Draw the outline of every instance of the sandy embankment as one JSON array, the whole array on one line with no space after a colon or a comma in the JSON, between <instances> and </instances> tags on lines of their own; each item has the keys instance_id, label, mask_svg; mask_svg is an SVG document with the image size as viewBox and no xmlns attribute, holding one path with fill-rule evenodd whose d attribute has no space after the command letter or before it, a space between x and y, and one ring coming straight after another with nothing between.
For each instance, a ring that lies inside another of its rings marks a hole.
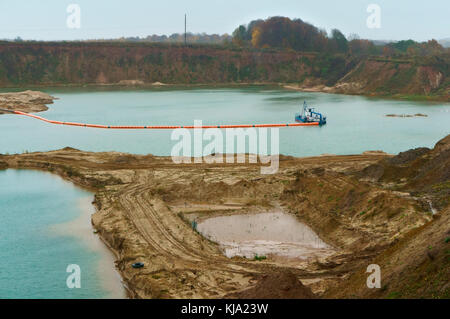
<instances>
[{"instance_id":1,"label":"sandy embankment","mask_svg":"<svg viewBox=\"0 0 450 319\"><path fill-rule=\"evenodd\" d=\"M108 298L117 299L127 298L127 293L124 287L120 276L115 267L116 256L115 256L113 251L108 248L99 236L95 234L91 221L92 215L96 212L95 208L92 204L93 196L88 196L80 199L78 203L80 214L76 219L63 224L53 225L51 228L54 233L65 236L70 236L79 239L86 248L96 253L100 257L97 267L97 273L99 277L103 288L108 294Z\"/></svg>"},{"instance_id":2,"label":"sandy embankment","mask_svg":"<svg viewBox=\"0 0 450 319\"><path fill-rule=\"evenodd\" d=\"M37 91L32 91L28 90L22 92L0 93L0 109L4 109L13 111L20 111L29 113L33 113L40 112L48 110L47 104L52 104L56 98L45 93ZM0 115L5 113L0 110Z\"/></svg>"},{"instance_id":3,"label":"sandy embankment","mask_svg":"<svg viewBox=\"0 0 450 319\"><path fill-rule=\"evenodd\" d=\"M328 87L324 85L312 85L314 86L306 85L296 85L298 86L292 85L283 85L283 88L291 90L293 90L305 92L319 92L330 93L334 93L334 91L333 87Z\"/></svg>"},{"instance_id":4,"label":"sandy embankment","mask_svg":"<svg viewBox=\"0 0 450 319\"><path fill-rule=\"evenodd\" d=\"M432 222L443 212L433 217L429 210L429 200L440 213L446 210L446 184L435 184L445 182L449 159L448 153L450 142L449 137L430 150L407 152L395 157L379 153L348 156L325 156L306 158L280 157L280 170L274 175L260 175L260 166L252 164L174 164L170 157L141 156L118 153L89 153L68 148L54 152L0 156L0 167L35 169L50 171L95 192L96 213L92 217L93 225L103 239L116 252L118 269L133 298L215 298L235 296L252 287L261 276L287 271L319 296L333 297L332 287L345 285L334 291L335 296L350 284L365 287L365 281L346 281L355 271L364 273L368 264L396 243L411 240L410 232L419 232L428 225L439 225ZM200 219L231 214L241 214L270 211L276 206L309 226L325 242L336 250L334 255L300 262L290 262L270 258L260 261L241 258L226 258L218 246L195 231L189 221L193 215ZM431 243L419 242L414 253L405 254L408 259L402 263L403 278L407 278L409 264L428 257L421 252ZM448 229L435 226L435 236L439 241ZM396 261L388 256L377 262L396 265ZM139 261L146 265L141 269L135 269L130 266ZM347 297L364 296L368 291L355 288L358 294ZM269 290L280 292L283 287L271 286ZM387 287L381 294L389 294L391 288ZM432 272L422 278L427 278L440 272Z\"/></svg>"}]
</instances>

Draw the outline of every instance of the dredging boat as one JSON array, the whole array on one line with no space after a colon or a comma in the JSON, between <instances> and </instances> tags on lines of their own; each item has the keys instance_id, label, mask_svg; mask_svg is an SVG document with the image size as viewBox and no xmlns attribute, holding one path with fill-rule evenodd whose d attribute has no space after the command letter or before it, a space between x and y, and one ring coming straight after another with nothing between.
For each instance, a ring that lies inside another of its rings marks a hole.
<instances>
[{"instance_id":1,"label":"dredging boat","mask_svg":"<svg viewBox=\"0 0 450 319\"><path fill-rule=\"evenodd\" d=\"M315 111L314 112L314 108L310 108L304 100L302 112L300 113L296 113L295 117L295 121L297 122L304 123L314 123L316 122L320 124L318 125L325 125L326 123L326 117L322 115L323 114Z\"/></svg>"}]
</instances>

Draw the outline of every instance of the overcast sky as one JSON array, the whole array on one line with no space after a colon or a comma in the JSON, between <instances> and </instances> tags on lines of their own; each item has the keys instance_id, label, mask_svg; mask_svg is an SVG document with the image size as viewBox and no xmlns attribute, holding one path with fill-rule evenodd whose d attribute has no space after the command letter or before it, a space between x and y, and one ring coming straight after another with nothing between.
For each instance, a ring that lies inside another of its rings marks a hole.
<instances>
[{"instance_id":1,"label":"overcast sky","mask_svg":"<svg viewBox=\"0 0 450 319\"><path fill-rule=\"evenodd\" d=\"M228 0L224 1L212 0L98 0L0 0L0 39L12 39L18 36L24 39L49 40L97 39L136 36L146 36L150 34L161 34L182 33L184 29L184 13L188 13L188 31L196 33L231 33L239 24L245 24L254 19L279 15L294 18L299 18L329 31L333 28L339 28L346 36L354 32L364 38L390 40L411 39L422 41L433 38L438 39L450 37L450 0L340 0ZM81 29L69 29L65 23L69 15L66 11L68 4L78 4L81 9ZM381 7L381 28L368 28L366 22L369 15L366 8L373 3Z\"/></svg>"}]
</instances>

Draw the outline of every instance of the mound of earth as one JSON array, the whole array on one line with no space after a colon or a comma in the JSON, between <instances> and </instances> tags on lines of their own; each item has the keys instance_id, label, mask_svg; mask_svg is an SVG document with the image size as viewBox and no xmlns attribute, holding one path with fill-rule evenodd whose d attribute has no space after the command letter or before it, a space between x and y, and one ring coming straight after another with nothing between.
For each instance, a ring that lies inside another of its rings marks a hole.
<instances>
[{"instance_id":1,"label":"mound of earth","mask_svg":"<svg viewBox=\"0 0 450 319\"><path fill-rule=\"evenodd\" d=\"M347 298L351 296L359 298L450 298L450 208L449 204L450 194L450 135L437 143L433 149L421 148L408 151L391 158L384 159L363 169L360 173L372 174L385 188L393 188L425 200L425 206L435 207L432 218L429 222L419 227L411 229L405 236L394 241L388 248L354 271L350 277L325 293L324 297L333 298ZM382 276L381 289L368 289L364 283L367 276L366 267L370 264L376 264L380 266Z\"/></svg>"},{"instance_id":2,"label":"mound of earth","mask_svg":"<svg viewBox=\"0 0 450 319\"><path fill-rule=\"evenodd\" d=\"M288 270L266 274L262 276L254 287L247 289L243 291L227 295L226 298L249 299L315 299L316 297L308 287L304 286L292 272Z\"/></svg>"},{"instance_id":3,"label":"mound of earth","mask_svg":"<svg viewBox=\"0 0 450 319\"><path fill-rule=\"evenodd\" d=\"M448 208L441 212L433 218L433 221L419 228L413 230L406 236L358 269L347 279L325 293L325 298L386 298L390 299L405 298L427 298L432 299L439 298L450 299L450 209ZM376 264L380 266L381 272L381 289L367 289L366 280L369 275L366 271L368 264Z\"/></svg>"},{"instance_id":4,"label":"mound of earth","mask_svg":"<svg viewBox=\"0 0 450 319\"><path fill-rule=\"evenodd\" d=\"M423 148L417 148L400 153L396 156L389 158L382 159L377 163L371 164L356 174L361 179L373 181L392 187L400 191L408 192L415 196L420 196L425 195L431 199L436 206L443 208L449 203L450 193L450 135L437 142L433 149Z\"/></svg>"},{"instance_id":5,"label":"mound of earth","mask_svg":"<svg viewBox=\"0 0 450 319\"><path fill-rule=\"evenodd\" d=\"M405 164L413 161L414 160L430 151L430 149L428 148L415 148L417 149L413 149L403 152L399 153L398 155L391 158L387 160L388 163L396 165L397 164Z\"/></svg>"},{"instance_id":6,"label":"mound of earth","mask_svg":"<svg viewBox=\"0 0 450 319\"><path fill-rule=\"evenodd\" d=\"M32 91L28 90L23 92L3 93L0 94L0 109L4 109L12 111L19 111L31 113L45 111L48 109L46 104L52 104L55 97L49 95L45 93L37 91ZM0 114L7 113L0 110Z\"/></svg>"}]
</instances>

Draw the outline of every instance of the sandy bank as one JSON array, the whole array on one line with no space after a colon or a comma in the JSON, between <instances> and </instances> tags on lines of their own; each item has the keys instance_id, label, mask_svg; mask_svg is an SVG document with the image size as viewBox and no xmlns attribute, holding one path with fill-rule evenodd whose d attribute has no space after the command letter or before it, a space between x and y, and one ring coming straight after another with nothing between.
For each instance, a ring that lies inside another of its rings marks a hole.
<instances>
[{"instance_id":1,"label":"sandy bank","mask_svg":"<svg viewBox=\"0 0 450 319\"><path fill-rule=\"evenodd\" d=\"M392 156L380 153L346 156L325 156L305 158L280 157L280 169L275 175L261 175L257 164L211 164L174 164L170 157L142 156L111 152L107 153L91 153L68 148L54 152L0 156L0 163L3 167L36 169L50 171L95 192L97 211L92 217L92 222L101 237L116 252L119 271L133 298L219 298L254 287L261 275L287 270L309 287L316 296L333 297L332 287L349 284L345 279L357 270L365 268L375 258L397 243L409 239L411 232L418 232L445 212L447 193L450 136L437 144L435 149ZM333 255L302 262L288 262L274 258L259 261L235 257L227 258L217 245L196 232L189 221L193 215L200 219L208 217L269 211L275 207L281 207L294 218L306 224L326 243L337 249ZM434 230L438 241L449 229L442 227ZM144 269L134 269L131 265L136 262L144 262ZM403 262L407 265L421 259L422 254ZM438 212L434 218L430 212L429 199ZM382 260L395 265L396 261L388 257ZM426 248L426 242L419 242L417 247ZM387 287L383 294L387 295L391 292Z\"/></svg>"},{"instance_id":2,"label":"sandy bank","mask_svg":"<svg viewBox=\"0 0 450 319\"><path fill-rule=\"evenodd\" d=\"M91 223L91 218L95 211L95 207L91 204L93 197L89 196L81 198L78 204L81 214L75 219L69 222L62 224L53 225L51 229L54 233L65 236L71 236L80 240L86 248L94 252L100 256L99 262L97 266L97 273L100 278L104 290L108 292L108 298L117 299L122 299L127 297L127 293L122 283L121 277L115 268L115 255L95 233Z\"/></svg>"},{"instance_id":3,"label":"sandy bank","mask_svg":"<svg viewBox=\"0 0 450 319\"><path fill-rule=\"evenodd\" d=\"M52 104L55 99L56 98L45 93L37 91L32 91L28 90L22 92L4 93L0 93L0 109L4 109L14 111L20 111L29 113L33 113L40 112L48 110L47 104ZM5 113L0 110L0 115Z\"/></svg>"},{"instance_id":4,"label":"sandy bank","mask_svg":"<svg viewBox=\"0 0 450 319\"><path fill-rule=\"evenodd\" d=\"M365 91L359 87L357 83L345 83L337 84L333 86L328 86L321 84L313 84L308 83L304 84L280 84L283 88L303 92L318 92L334 94L352 95L361 96L382 98L384 99L403 100L424 101L449 102L449 95L428 95L400 94L401 93L394 94L390 94L375 92L369 90Z\"/></svg>"}]
</instances>

